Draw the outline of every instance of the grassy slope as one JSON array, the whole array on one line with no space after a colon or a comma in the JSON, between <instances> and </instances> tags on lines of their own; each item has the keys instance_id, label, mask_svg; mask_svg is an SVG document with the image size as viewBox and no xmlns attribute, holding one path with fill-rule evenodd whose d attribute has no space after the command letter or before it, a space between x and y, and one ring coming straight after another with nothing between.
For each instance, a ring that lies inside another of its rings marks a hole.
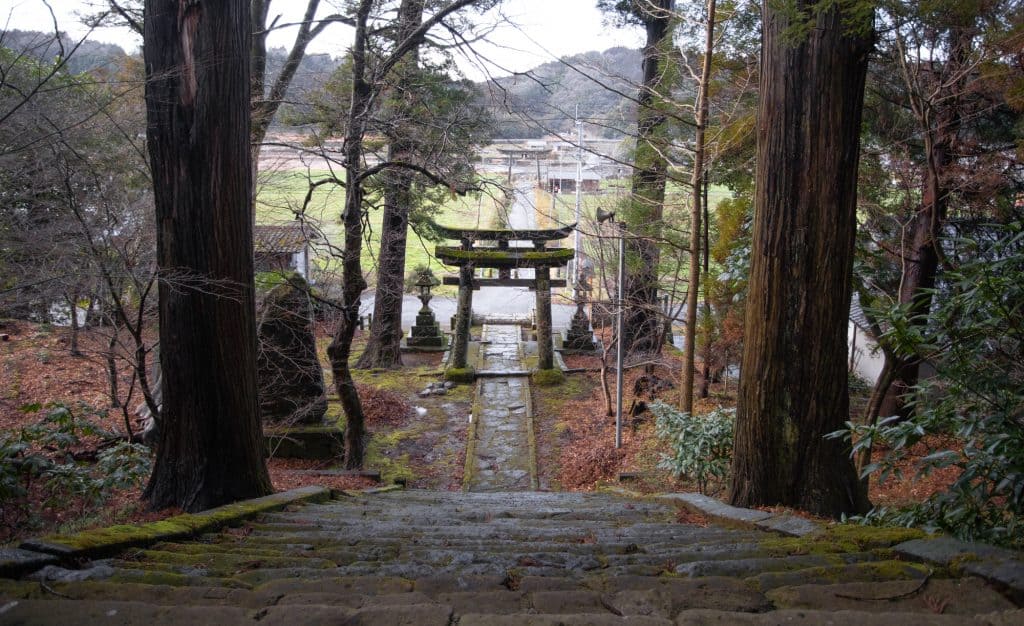
<instances>
[{"instance_id":1,"label":"grassy slope","mask_svg":"<svg viewBox=\"0 0 1024 626\"><path fill-rule=\"evenodd\" d=\"M331 175L326 171L283 171L262 174L256 202L256 221L260 224L283 224L292 221L296 212L302 208L311 180L320 180ZM471 225L475 227L491 227L497 213L496 191L463 197L448 197L435 216L434 220L447 225ZM329 243L340 247L343 242L343 228L339 220L344 200L344 188L329 184L318 187L313 193L305 213L306 219L320 229ZM373 283L381 229L382 213L376 199L371 198L367 231L365 235L362 257L363 269L368 275L368 282ZM443 268L433 256L435 243L421 239L411 231L407 246L407 269L420 265L429 265L435 268ZM318 246L316 261L320 268L329 269L337 266L326 246Z\"/></svg>"}]
</instances>

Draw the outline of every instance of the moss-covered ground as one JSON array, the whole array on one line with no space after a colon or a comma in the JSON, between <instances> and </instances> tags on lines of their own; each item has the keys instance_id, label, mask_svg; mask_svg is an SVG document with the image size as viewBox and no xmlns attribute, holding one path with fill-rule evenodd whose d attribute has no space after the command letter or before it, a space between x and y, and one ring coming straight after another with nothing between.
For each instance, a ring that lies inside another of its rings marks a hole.
<instances>
[{"instance_id":1,"label":"moss-covered ground","mask_svg":"<svg viewBox=\"0 0 1024 626\"><path fill-rule=\"evenodd\" d=\"M352 375L363 396L364 407L369 415L374 410L366 404L381 400L369 388L391 394L384 397L404 403L408 412L403 415L386 415L376 420L368 418L367 427L370 436L366 448L365 469L380 472L383 485L400 481L411 487L429 489L456 489L460 487L465 453L465 439L474 388L473 384L457 384L443 395L419 396L429 384L444 381L440 353L405 353L403 357L403 367L396 369L352 369ZM329 369L325 367L325 382L329 388L327 417L343 427L345 420L341 405L334 392ZM354 341L352 362L356 361L366 344L366 332L358 331ZM326 348L330 341L330 337L320 336L317 341L321 362L327 364Z\"/></svg>"}]
</instances>

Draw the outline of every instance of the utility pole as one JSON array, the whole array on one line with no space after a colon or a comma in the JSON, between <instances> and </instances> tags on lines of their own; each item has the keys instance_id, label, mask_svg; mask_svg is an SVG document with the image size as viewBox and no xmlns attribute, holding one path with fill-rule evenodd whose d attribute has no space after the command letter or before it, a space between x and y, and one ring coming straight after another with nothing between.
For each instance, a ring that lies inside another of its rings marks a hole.
<instances>
[{"instance_id":1,"label":"utility pole","mask_svg":"<svg viewBox=\"0 0 1024 626\"><path fill-rule=\"evenodd\" d=\"M577 103L575 111L575 122L577 133L577 165L575 195L575 221L577 226L574 237L574 249L573 272L572 280L574 289L574 300L578 302L580 298L580 285L582 274L580 261L581 243L581 235L579 227L581 218L583 139L583 128L582 121L579 116L579 107Z\"/></svg>"}]
</instances>

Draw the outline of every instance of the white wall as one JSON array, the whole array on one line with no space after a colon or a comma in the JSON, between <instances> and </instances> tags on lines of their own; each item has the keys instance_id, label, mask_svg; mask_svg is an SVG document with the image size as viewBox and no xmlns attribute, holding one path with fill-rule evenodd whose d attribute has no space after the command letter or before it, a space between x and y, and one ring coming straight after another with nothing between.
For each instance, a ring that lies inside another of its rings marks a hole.
<instances>
[{"instance_id":1,"label":"white wall","mask_svg":"<svg viewBox=\"0 0 1024 626\"><path fill-rule=\"evenodd\" d=\"M848 344L853 351L854 365L854 370L858 375L872 383L876 382L881 372L884 362L881 351L877 349L877 344L852 322L850 322L848 332ZM854 344L854 330L856 331Z\"/></svg>"}]
</instances>

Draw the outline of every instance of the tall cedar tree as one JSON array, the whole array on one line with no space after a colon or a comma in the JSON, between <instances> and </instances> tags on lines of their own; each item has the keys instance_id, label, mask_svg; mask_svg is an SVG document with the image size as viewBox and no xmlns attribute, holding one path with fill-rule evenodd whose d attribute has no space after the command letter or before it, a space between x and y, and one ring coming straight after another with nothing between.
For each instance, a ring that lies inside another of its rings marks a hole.
<instances>
[{"instance_id":1,"label":"tall cedar tree","mask_svg":"<svg viewBox=\"0 0 1024 626\"><path fill-rule=\"evenodd\" d=\"M940 13L925 26L938 35L938 40L934 45L941 50L944 62L939 63L916 60L911 57L913 43L905 32L915 24L896 28L890 36L893 42L889 56L893 57L906 91L907 104L917 124L924 157L920 207L902 232L899 245L901 274L898 293L899 304L908 307L910 322L920 327L925 326L932 307L932 297L940 267L942 234L953 192L951 169L965 151L959 145L965 102L971 99L969 86L977 89L975 67L977 60L974 48L981 29L975 7L953 5ZM901 356L887 350L884 368L878 378L869 407L868 420L891 415L911 416L912 408L904 399L917 383L921 361L918 357Z\"/></svg>"},{"instance_id":2,"label":"tall cedar tree","mask_svg":"<svg viewBox=\"0 0 1024 626\"><path fill-rule=\"evenodd\" d=\"M753 248L732 470L731 503L742 506L786 504L826 516L864 512L870 506L845 444L824 435L841 428L848 418L847 353L846 337L850 302L860 130L868 55L871 49L870 11L856 22L837 5L796 0L784 12L772 2L764 3ZM812 15L806 23L795 15Z\"/></svg>"},{"instance_id":3,"label":"tall cedar tree","mask_svg":"<svg viewBox=\"0 0 1024 626\"><path fill-rule=\"evenodd\" d=\"M380 249L373 317L370 335L366 348L355 365L359 368L392 368L401 366L402 304L404 285L406 245L412 199L413 171L402 168L396 168L384 173L384 203ZM409 101L402 94L403 89L397 83L391 98L397 122L388 144L388 162L412 162L415 146L408 129L403 129L402 121L414 115L402 104ZM398 13L395 42L403 42L421 25L425 0L402 0ZM416 71L419 59L419 49L414 47L395 69L399 76Z\"/></svg>"},{"instance_id":4,"label":"tall cedar tree","mask_svg":"<svg viewBox=\"0 0 1024 626\"><path fill-rule=\"evenodd\" d=\"M622 217L631 234L627 246L627 263L624 299L627 303L623 340L626 351L633 354L658 352L661 346L662 328L657 298L659 279L658 270L660 258L658 242L660 238L667 176L669 143L665 100L674 83L675 71L670 65L669 54L672 48L672 29L674 0L598 0L599 8L617 13L622 22L642 25L646 31L646 40L642 52L643 77L637 100L638 106L637 136L630 199L624 208Z\"/></svg>"},{"instance_id":5,"label":"tall cedar tree","mask_svg":"<svg viewBox=\"0 0 1024 626\"><path fill-rule=\"evenodd\" d=\"M345 204L342 216L345 232L345 243L342 258L342 310L331 342L327 350L335 386L347 420L345 435L345 466L350 469L362 468L365 446L365 416L352 376L350 362L353 339L359 316L360 295L367 285L362 273L360 254L362 250L365 184L367 178L376 172L376 168L364 168L364 140L374 109L374 104L398 64L423 43L428 31L450 15L480 0L453 0L438 9L431 17L420 24L386 56L378 60L371 58L373 27L371 15L376 4L374 0L360 0L354 7L355 34L351 52L351 100L344 126L343 156L345 167Z\"/></svg>"},{"instance_id":6,"label":"tall cedar tree","mask_svg":"<svg viewBox=\"0 0 1024 626\"><path fill-rule=\"evenodd\" d=\"M162 284L159 296L163 408L156 463L145 494L152 508L179 507L188 511L201 510L237 500L265 495L273 491L264 461L256 388L256 334L253 279L249 77L250 21L248 0L201 2L182 0L146 0L144 46L146 70L147 135L155 195L158 261Z\"/></svg>"}]
</instances>

